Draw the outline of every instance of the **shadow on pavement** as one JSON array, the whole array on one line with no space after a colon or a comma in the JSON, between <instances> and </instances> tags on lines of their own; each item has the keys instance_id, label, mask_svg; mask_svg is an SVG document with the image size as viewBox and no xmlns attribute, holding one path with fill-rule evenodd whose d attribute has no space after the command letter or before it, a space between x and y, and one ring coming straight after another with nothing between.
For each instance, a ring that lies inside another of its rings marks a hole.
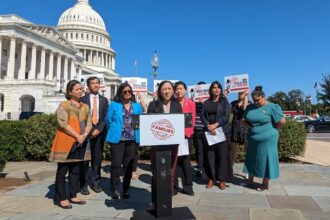
<instances>
[{"instance_id":1,"label":"shadow on pavement","mask_svg":"<svg viewBox=\"0 0 330 220\"><path fill-rule=\"evenodd\" d=\"M150 208L151 197L151 193L147 190L141 188L131 187L130 191L129 189L130 198L126 199L117 199L119 200L107 199L105 201L105 205L108 207L112 207L118 210L132 209L135 210L145 210L149 208Z\"/></svg>"}]
</instances>

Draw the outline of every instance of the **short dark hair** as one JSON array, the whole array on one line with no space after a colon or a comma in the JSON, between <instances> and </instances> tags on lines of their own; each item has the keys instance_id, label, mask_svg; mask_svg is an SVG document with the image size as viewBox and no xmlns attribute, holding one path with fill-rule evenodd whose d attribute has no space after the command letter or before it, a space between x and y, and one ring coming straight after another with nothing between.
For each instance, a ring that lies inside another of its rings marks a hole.
<instances>
[{"instance_id":1,"label":"short dark hair","mask_svg":"<svg viewBox=\"0 0 330 220\"><path fill-rule=\"evenodd\" d=\"M219 102L223 97L224 99L223 89L221 83L219 81L215 81L213 82L212 82L209 88L209 92L210 100L214 99L213 98L213 95L212 90L215 86L216 84L220 89L221 90Z\"/></svg>"},{"instance_id":2,"label":"short dark hair","mask_svg":"<svg viewBox=\"0 0 330 220\"><path fill-rule=\"evenodd\" d=\"M199 85L207 84L203 81L201 81L196 84Z\"/></svg>"},{"instance_id":3,"label":"short dark hair","mask_svg":"<svg viewBox=\"0 0 330 220\"><path fill-rule=\"evenodd\" d=\"M80 84L80 82L76 80L72 80L68 82L66 88L65 98L68 100L72 99L71 98L70 94L68 93L72 92L73 89L75 85Z\"/></svg>"},{"instance_id":4,"label":"short dark hair","mask_svg":"<svg viewBox=\"0 0 330 220\"><path fill-rule=\"evenodd\" d=\"M162 86L166 83L168 83L172 86L173 90L173 94L171 98L171 100L175 101L173 100L175 100L174 93L174 87L172 82L168 80L165 80L161 82L158 87L157 92L157 96L160 101L163 101L163 97L161 95L161 90Z\"/></svg>"},{"instance_id":5,"label":"short dark hair","mask_svg":"<svg viewBox=\"0 0 330 220\"><path fill-rule=\"evenodd\" d=\"M186 84L182 81L179 81L175 83L174 86L174 90L176 90L176 88L180 85L182 85L185 89L186 91L187 89L187 88Z\"/></svg>"},{"instance_id":6,"label":"short dark hair","mask_svg":"<svg viewBox=\"0 0 330 220\"><path fill-rule=\"evenodd\" d=\"M265 97L265 94L263 90L263 86L256 86L251 95L252 97L252 98L256 96L257 97L261 97L259 96L264 97Z\"/></svg>"},{"instance_id":7,"label":"short dark hair","mask_svg":"<svg viewBox=\"0 0 330 220\"><path fill-rule=\"evenodd\" d=\"M129 87L130 90L132 95L131 100L132 102L136 102L132 87L126 82L125 82L121 84L120 85L117 90L117 92L114 98L114 101L117 102L121 103L125 100L124 99L122 92L123 91L125 87Z\"/></svg>"},{"instance_id":8,"label":"short dark hair","mask_svg":"<svg viewBox=\"0 0 330 220\"><path fill-rule=\"evenodd\" d=\"M100 84L100 79L98 77L92 76L93 77L89 77L87 80L87 86L89 87L91 81L95 80L99 80L98 81Z\"/></svg>"}]
</instances>

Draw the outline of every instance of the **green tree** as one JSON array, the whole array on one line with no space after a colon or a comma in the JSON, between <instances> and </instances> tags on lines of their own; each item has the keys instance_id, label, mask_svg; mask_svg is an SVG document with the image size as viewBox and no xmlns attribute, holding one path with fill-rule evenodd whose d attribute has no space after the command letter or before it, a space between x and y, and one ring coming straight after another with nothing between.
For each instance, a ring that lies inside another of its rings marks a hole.
<instances>
[{"instance_id":1,"label":"green tree","mask_svg":"<svg viewBox=\"0 0 330 220\"><path fill-rule=\"evenodd\" d=\"M305 96L303 91L299 89L294 89L288 92L288 110L295 110L299 111L300 110L304 110L304 98Z\"/></svg>"},{"instance_id":2,"label":"green tree","mask_svg":"<svg viewBox=\"0 0 330 220\"><path fill-rule=\"evenodd\" d=\"M328 73L323 75L323 82L319 84L321 88L320 91L317 92L317 100L320 101L323 108L324 113L328 114L329 112L330 114L330 74Z\"/></svg>"},{"instance_id":3,"label":"green tree","mask_svg":"<svg viewBox=\"0 0 330 220\"><path fill-rule=\"evenodd\" d=\"M287 94L286 93L282 91L279 91L277 92L272 95L268 97L268 101L269 101L273 103L277 104L281 107L283 111L289 110L289 106L288 103L289 98Z\"/></svg>"}]
</instances>

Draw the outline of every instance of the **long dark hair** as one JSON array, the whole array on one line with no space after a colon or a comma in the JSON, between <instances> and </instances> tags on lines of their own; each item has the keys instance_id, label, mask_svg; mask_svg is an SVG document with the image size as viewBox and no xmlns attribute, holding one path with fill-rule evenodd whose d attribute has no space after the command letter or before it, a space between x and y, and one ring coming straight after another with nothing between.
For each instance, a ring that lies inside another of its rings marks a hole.
<instances>
[{"instance_id":1,"label":"long dark hair","mask_svg":"<svg viewBox=\"0 0 330 220\"><path fill-rule=\"evenodd\" d=\"M131 99L132 102L136 102L135 97L133 93L132 87L126 82L123 83L119 86L116 94L114 98L114 101L117 102L121 103L125 100L124 99L122 92L123 91L125 87L129 87L132 96Z\"/></svg>"},{"instance_id":2,"label":"long dark hair","mask_svg":"<svg viewBox=\"0 0 330 220\"><path fill-rule=\"evenodd\" d=\"M224 98L225 98L224 94L223 93L223 89L221 83L218 81L213 81L210 86L209 88L209 92L210 100L212 101L214 97L213 92L212 94L212 90L215 86L216 85L218 86L221 91L219 101L220 101Z\"/></svg>"},{"instance_id":3,"label":"long dark hair","mask_svg":"<svg viewBox=\"0 0 330 220\"><path fill-rule=\"evenodd\" d=\"M173 101L175 100L174 93L174 87L171 81L165 80L163 81L159 84L159 86L157 90L157 96L159 100L163 102L163 97L161 95L161 90L162 86L166 83L168 83L172 86L173 92L173 96L172 94L171 100Z\"/></svg>"},{"instance_id":4,"label":"long dark hair","mask_svg":"<svg viewBox=\"0 0 330 220\"><path fill-rule=\"evenodd\" d=\"M68 100L72 99L71 98L70 94L68 93L72 92L75 85L80 84L80 82L76 80L72 80L68 82L66 88L65 98Z\"/></svg>"}]
</instances>

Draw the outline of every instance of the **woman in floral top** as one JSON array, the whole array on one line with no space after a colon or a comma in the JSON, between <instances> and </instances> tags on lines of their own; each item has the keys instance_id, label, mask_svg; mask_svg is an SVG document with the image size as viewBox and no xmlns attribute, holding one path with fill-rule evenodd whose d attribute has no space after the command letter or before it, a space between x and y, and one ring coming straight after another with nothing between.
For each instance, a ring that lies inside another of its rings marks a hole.
<instances>
[{"instance_id":1,"label":"woman in floral top","mask_svg":"<svg viewBox=\"0 0 330 220\"><path fill-rule=\"evenodd\" d=\"M129 198L128 189L129 191L133 168L133 162L137 149L137 145L139 142L139 131L132 128L131 124L133 115L138 115L142 113L142 109L141 104L136 102L131 86L127 83L122 83L119 87L116 95L108 110L106 121L108 127L108 131L106 139L111 145L111 153L112 157L111 172L112 198L118 200L120 196L119 191L120 176L122 167L123 165L123 187L122 198Z\"/></svg>"}]
</instances>

